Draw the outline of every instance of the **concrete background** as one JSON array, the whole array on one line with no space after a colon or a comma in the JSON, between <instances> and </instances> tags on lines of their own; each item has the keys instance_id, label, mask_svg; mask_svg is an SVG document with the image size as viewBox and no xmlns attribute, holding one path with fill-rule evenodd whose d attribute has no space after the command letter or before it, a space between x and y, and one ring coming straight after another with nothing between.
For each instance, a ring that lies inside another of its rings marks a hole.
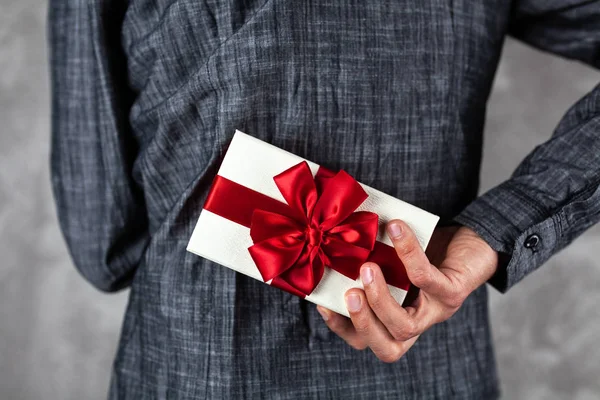
<instances>
[{"instance_id":1,"label":"concrete background","mask_svg":"<svg viewBox=\"0 0 600 400\"><path fill-rule=\"evenodd\" d=\"M0 399L103 399L106 395L110 370L127 294L105 295L93 290L72 267L57 225L50 189L48 168L49 138L49 99L45 37L45 3L32 0L0 0ZM600 260L597 256L600 243L600 229L598 225L506 295L492 293L491 306L498 361L505 399L600 399L600 347L596 344L600 333ZM578 64L540 53L508 40L489 107L482 181L482 191L507 178L519 161L535 146L547 138L566 109L577 99L600 81L600 74Z\"/></svg>"}]
</instances>

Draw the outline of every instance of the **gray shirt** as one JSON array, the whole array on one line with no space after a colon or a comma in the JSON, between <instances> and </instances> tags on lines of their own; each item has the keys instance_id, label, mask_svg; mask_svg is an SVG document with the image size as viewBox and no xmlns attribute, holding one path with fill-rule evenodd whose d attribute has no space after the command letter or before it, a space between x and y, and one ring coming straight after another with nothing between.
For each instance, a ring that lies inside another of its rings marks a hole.
<instances>
[{"instance_id":1,"label":"gray shirt","mask_svg":"<svg viewBox=\"0 0 600 400\"><path fill-rule=\"evenodd\" d=\"M236 128L334 170L343 168L360 181L439 215L443 224L461 223L474 229L502 256L497 275L489 282L504 292L600 219L600 87L593 90L568 111L552 136L529 155L507 181L476 199L486 103L505 36L510 34L532 45L600 67L600 1L568 0L467 1L433 0L402 2L349 0L314 2L278 0L243 1L151 0L51 0L49 14L53 97L52 180L61 225L77 269L100 290L111 291L132 287L110 388L110 398L332 398L443 398L476 399L497 397L498 385L488 323L486 287L476 290L452 318L431 328L397 364L383 364L369 352L354 351L327 329L314 307L294 296L187 253L185 248L220 160Z\"/></svg>"}]
</instances>

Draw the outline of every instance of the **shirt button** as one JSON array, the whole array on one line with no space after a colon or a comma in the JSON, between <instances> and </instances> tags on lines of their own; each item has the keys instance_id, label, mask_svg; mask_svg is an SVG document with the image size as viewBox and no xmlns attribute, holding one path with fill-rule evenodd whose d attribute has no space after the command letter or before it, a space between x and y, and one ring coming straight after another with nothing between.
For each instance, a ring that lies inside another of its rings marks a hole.
<instances>
[{"instance_id":1,"label":"shirt button","mask_svg":"<svg viewBox=\"0 0 600 400\"><path fill-rule=\"evenodd\" d=\"M524 244L525 248L531 249L535 249L538 245L540 241L540 237L536 234L529 235L526 239Z\"/></svg>"}]
</instances>

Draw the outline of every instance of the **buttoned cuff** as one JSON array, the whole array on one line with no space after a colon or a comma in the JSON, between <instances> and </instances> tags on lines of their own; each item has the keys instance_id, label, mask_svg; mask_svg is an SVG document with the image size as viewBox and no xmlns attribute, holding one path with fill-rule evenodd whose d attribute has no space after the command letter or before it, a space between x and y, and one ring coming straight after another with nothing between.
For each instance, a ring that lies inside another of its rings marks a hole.
<instances>
[{"instance_id":1,"label":"buttoned cuff","mask_svg":"<svg viewBox=\"0 0 600 400\"><path fill-rule=\"evenodd\" d=\"M488 282L499 291L504 292L540 266L554 254L562 245L559 241L561 237L561 228L564 224L564 213L560 211L554 213L544 210L531 198L521 190L512 181L507 181L476 199L453 219L459 223L472 229L477 233L495 250L499 253L499 265L496 273Z\"/></svg>"}]
</instances>

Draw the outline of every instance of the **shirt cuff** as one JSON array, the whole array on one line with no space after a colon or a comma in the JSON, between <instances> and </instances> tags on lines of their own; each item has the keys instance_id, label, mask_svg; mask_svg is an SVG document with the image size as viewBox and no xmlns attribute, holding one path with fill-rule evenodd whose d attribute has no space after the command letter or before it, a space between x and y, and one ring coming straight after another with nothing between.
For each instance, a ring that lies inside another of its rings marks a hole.
<instances>
[{"instance_id":1,"label":"shirt cuff","mask_svg":"<svg viewBox=\"0 0 600 400\"><path fill-rule=\"evenodd\" d=\"M510 288L549 259L562 246L559 242L561 235L561 227L565 225L564 214L562 210L555 213L544 210L530 197L521 190L514 182L509 180L484 194L465 208L454 220L460 224L469 227L482 237L491 247L499 253L499 263L496 274L487 282L500 291L504 293Z\"/></svg>"}]
</instances>

